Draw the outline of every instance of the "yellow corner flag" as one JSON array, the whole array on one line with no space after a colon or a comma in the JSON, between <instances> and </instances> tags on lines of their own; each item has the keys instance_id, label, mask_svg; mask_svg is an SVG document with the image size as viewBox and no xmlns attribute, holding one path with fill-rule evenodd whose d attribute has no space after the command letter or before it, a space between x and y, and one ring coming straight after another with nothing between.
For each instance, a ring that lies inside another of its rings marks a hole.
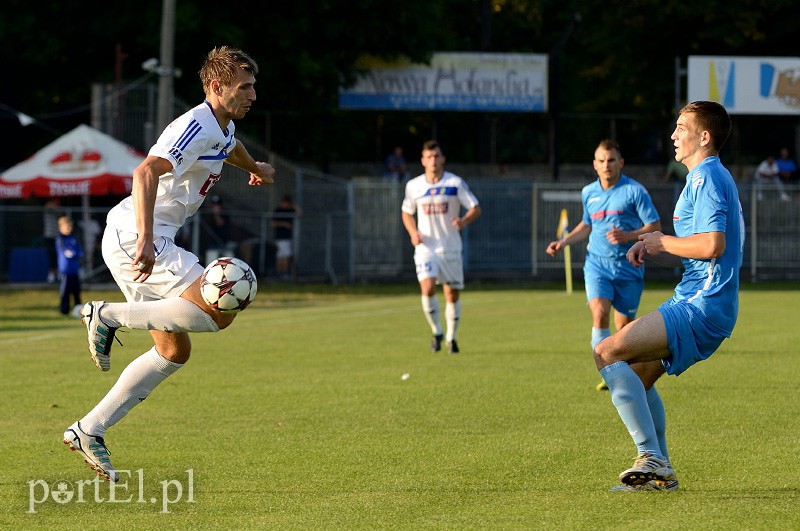
<instances>
[{"instance_id":1,"label":"yellow corner flag","mask_svg":"<svg viewBox=\"0 0 800 531\"><path fill-rule=\"evenodd\" d=\"M568 295L572 295L572 279L571 256L570 246L566 245L563 250L565 267L566 289ZM568 224L568 215L566 209L562 209L558 226L557 233L557 238L564 238L569 235Z\"/></svg>"}]
</instances>

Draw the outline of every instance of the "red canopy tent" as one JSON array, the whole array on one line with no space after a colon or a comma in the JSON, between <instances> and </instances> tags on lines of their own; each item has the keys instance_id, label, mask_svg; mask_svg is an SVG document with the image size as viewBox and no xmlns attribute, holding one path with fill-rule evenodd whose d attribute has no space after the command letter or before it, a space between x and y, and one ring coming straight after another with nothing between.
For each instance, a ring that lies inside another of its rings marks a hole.
<instances>
[{"instance_id":1,"label":"red canopy tent","mask_svg":"<svg viewBox=\"0 0 800 531\"><path fill-rule=\"evenodd\" d=\"M12 199L32 197L46 198L72 196L82 196L84 226L89 227L89 197L103 195L125 195L131 192L133 170L146 158L142 153L106 134L86 125L80 125L43 148L26 160L0 174L0 199ZM92 244L86 230L84 247L91 254Z\"/></svg>"},{"instance_id":2,"label":"red canopy tent","mask_svg":"<svg viewBox=\"0 0 800 531\"><path fill-rule=\"evenodd\" d=\"M37 152L28 159L12 167L0 175L0 199L35 197L83 196L116 194L123 195L131 192L132 172L144 158L143 154L108 135L86 125L80 125Z\"/></svg>"}]
</instances>

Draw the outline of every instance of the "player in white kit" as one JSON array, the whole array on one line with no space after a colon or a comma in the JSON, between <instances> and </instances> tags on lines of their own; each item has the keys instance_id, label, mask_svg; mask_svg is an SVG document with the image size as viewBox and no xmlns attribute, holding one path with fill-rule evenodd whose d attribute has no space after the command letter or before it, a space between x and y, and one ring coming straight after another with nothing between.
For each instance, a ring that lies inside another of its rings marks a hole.
<instances>
[{"instance_id":1,"label":"player in white kit","mask_svg":"<svg viewBox=\"0 0 800 531\"><path fill-rule=\"evenodd\" d=\"M456 334L461 314L460 291L464 289L461 231L481 215L481 207L464 180L452 173L444 171L445 157L438 143L433 139L423 144L421 162L425 172L407 183L402 208L403 223L415 248L414 258L417 277L420 285L423 311L432 331L431 351L435 352L441 350L441 342L445 339L448 350L452 355L459 352ZM442 284L446 303L445 313L446 335L442 329L439 303L435 291L436 284ZM461 207L467 210L461 217Z\"/></svg>"},{"instance_id":2,"label":"player in white kit","mask_svg":"<svg viewBox=\"0 0 800 531\"><path fill-rule=\"evenodd\" d=\"M97 367L104 371L110 370L110 352L116 330L121 327L149 330L155 346L131 362L105 397L86 415L64 431L64 442L81 454L92 469L107 479L118 481L120 477L111 464L104 440L105 432L151 393L153 389L186 363L190 357L191 345L188 332L216 332L230 325L236 314L222 314L206 304L200 295L200 278L204 268L192 253L177 246L174 240L176 233L199 207L220 177L224 162L249 172L249 184L255 186L273 182L274 170L270 164L255 161L242 144L236 142L234 120L245 116L256 99L255 85L258 65L239 49L223 46L210 50L199 72L205 94L205 101L176 119L165 129L143 162L133 171L133 192L109 212L102 244L104 260L128 303L89 302L82 311L88 332L89 352Z\"/></svg>"}]
</instances>

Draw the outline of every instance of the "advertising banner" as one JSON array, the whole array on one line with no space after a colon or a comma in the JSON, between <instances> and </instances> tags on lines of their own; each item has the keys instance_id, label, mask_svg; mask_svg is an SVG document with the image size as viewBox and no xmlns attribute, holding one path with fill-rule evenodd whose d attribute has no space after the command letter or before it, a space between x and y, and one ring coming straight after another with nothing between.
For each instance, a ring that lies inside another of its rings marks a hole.
<instances>
[{"instance_id":1,"label":"advertising banner","mask_svg":"<svg viewBox=\"0 0 800 531\"><path fill-rule=\"evenodd\" d=\"M440 53L432 55L431 65L387 63L374 59L365 59L360 66L365 70L354 86L340 90L339 103L341 109L398 110L489 111L512 112L547 112L548 59L546 54Z\"/></svg>"},{"instance_id":2,"label":"advertising banner","mask_svg":"<svg viewBox=\"0 0 800 531\"><path fill-rule=\"evenodd\" d=\"M688 101L705 100L715 101L725 106L730 114L787 115L800 114L800 57L743 57L721 56L689 56L688 61Z\"/></svg>"}]
</instances>

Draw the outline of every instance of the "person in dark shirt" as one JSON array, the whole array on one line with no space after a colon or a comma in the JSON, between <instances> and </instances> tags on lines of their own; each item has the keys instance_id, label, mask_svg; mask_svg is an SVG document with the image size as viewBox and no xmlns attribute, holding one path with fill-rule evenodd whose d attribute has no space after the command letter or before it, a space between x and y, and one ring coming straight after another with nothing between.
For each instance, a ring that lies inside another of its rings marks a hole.
<instances>
[{"instance_id":1,"label":"person in dark shirt","mask_svg":"<svg viewBox=\"0 0 800 531\"><path fill-rule=\"evenodd\" d=\"M403 147L398 145L393 150L385 159L384 170L384 177L393 179L401 182L407 180L409 177L406 161L403 154Z\"/></svg>"},{"instance_id":2,"label":"person in dark shirt","mask_svg":"<svg viewBox=\"0 0 800 531\"><path fill-rule=\"evenodd\" d=\"M287 194L281 198L278 206L274 210L271 225L274 229L274 234L275 244L277 248L276 253L276 273L280 280L290 280L293 266L293 242L294 220L302 214L301 209L295 204L291 195Z\"/></svg>"}]
</instances>

